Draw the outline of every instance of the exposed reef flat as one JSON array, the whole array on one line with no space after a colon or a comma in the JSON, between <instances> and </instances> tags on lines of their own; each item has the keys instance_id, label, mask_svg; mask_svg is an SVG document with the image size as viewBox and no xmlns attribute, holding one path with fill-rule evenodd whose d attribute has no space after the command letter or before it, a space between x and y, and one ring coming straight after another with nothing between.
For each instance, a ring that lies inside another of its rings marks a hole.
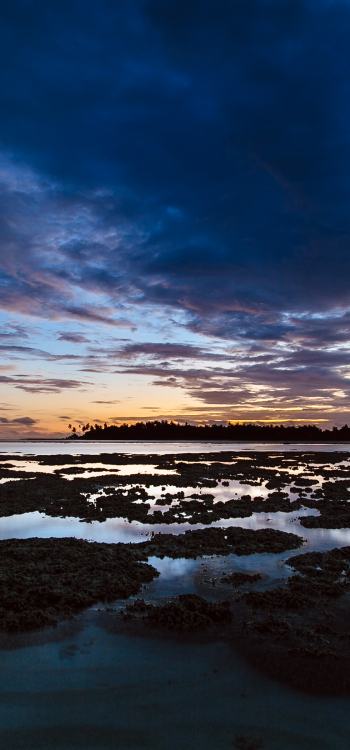
<instances>
[{"instance_id":1,"label":"exposed reef flat","mask_svg":"<svg viewBox=\"0 0 350 750\"><path fill-rule=\"evenodd\" d=\"M104 521L109 518L121 517L130 521L136 520L151 524L171 524L184 522L210 524L216 520L248 517L257 512L274 512L278 510L290 512L300 509L303 504L298 500L291 500L286 493L271 492L267 498L257 497L252 500L251 495L215 501L214 496L207 493L185 495L184 491L173 494L167 493L156 501L157 507L151 513L151 504L156 498L146 490L150 485L163 486L165 477L135 475L126 477L90 478L69 480L55 475L38 474L32 479L19 479L15 482L7 482L0 485L0 517L37 511L53 517L75 517L85 521ZM187 481L177 477L172 476L171 481L175 486L188 488ZM205 487L204 478L200 485L193 486ZM210 486L217 486L214 482Z\"/></svg>"},{"instance_id":2,"label":"exposed reef flat","mask_svg":"<svg viewBox=\"0 0 350 750\"><path fill-rule=\"evenodd\" d=\"M350 635L349 631L350 603L350 546L323 553L308 553L291 558L288 562L299 574L290 578L285 586L266 591L257 591L244 594L244 607L242 613L242 643L246 654L258 667L300 689L325 694L350 693Z\"/></svg>"},{"instance_id":3,"label":"exposed reef flat","mask_svg":"<svg viewBox=\"0 0 350 750\"><path fill-rule=\"evenodd\" d=\"M224 519L249 517L254 513L293 512L306 507L318 512L302 519L301 523L307 528L346 528L350 526L350 471L348 453L248 453L243 456L238 452L198 454L128 456L123 454L104 454L93 456L52 456L20 457L2 463L0 469L0 517L36 511L55 517L74 517L86 521L104 521L109 518L123 518L153 524L201 523L207 525ZM103 476L93 476L93 463L106 470ZM237 492L238 485L251 487L250 493ZM27 472L20 469L23 459L28 463ZM46 470L52 466L52 473L39 472L42 465ZM236 491L232 487L232 497L228 495L232 481L236 486ZM80 476L83 470L91 472L91 476ZM227 488L225 498L221 498L219 493ZM138 471L134 474L131 469L136 463ZM166 485L171 483L172 491L167 491ZM142 465L152 470L142 472ZM264 494L257 494L260 486Z\"/></svg>"},{"instance_id":4,"label":"exposed reef flat","mask_svg":"<svg viewBox=\"0 0 350 750\"><path fill-rule=\"evenodd\" d=\"M303 543L303 538L297 535L272 529L251 530L238 527L229 527L224 529L216 528L209 528L201 530L188 531L181 535L163 534L155 534L150 541L139 544L149 556L154 555L159 557L188 558L194 558L205 555L227 555L233 553L237 555L246 555L265 552L276 553L300 547Z\"/></svg>"},{"instance_id":5,"label":"exposed reef flat","mask_svg":"<svg viewBox=\"0 0 350 750\"><path fill-rule=\"evenodd\" d=\"M239 587L246 584L251 584L256 582L262 579L262 575L259 573L246 573L239 571L235 571L225 575L220 579L220 582L226 584L230 584L235 587Z\"/></svg>"},{"instance_id":6,"label":"exposed reef flat","mask_svg":"<svg viewBox=\"0 0 350 750\"><path fill-rule=\"evenodd\" d=\"M149 556L196 557L211 554L244 554L269 550L273 552L298 547L302 541L300 537L271 529L255 531L237 528L227 529L206 529L201 532L195 531L176 537L169 535L155 535L151 541L137 544L114 544L94 543L73 539L41 539L35 538L23 540L12 539L0 542L0 629L7 631L19 631L55 624L61 619L71 616L96 602L104 602L124 599L138 592L142 584L150 581L158 574L154 567L146 563Z\"/></svg>"},{"instance_id":7,"label":"exposed reef flat","mask_svg":"<svg viewBox=\"0 0 350 750\"><path fill-rule=\"evenodd\" d=\"M318 499L312 502L308 501L307 505L315 507L319 511L319 515L315 516L306 516L301 522L305 528L350 528L350 506L349 499L350 479L345 479L340 482L336 481L323 483L322 491L318 493Z\"/></svg>"},{"instance_id":8,"label":"exposed reef flat","mask_svg":"<svg viewBox=\"0 0 350 750\"><path fill-rule=\"evenodd\" d=\"M91 528L91 534L118 534L120 527L132 544L96 544L70 539L31 539L0 542L0 628L4 633L33 630L58 623L95 603L120 601L134 595L145 597L128 606L125 619L115 614L113 606L98 617L118 623L112 627L134 628L146 634L152 631L196 638L225 638L258 668L298 688L323 693L350 693L350 636L347 623L350 617L350 546L326 552L310 552L285 559L303 544L303 526L308 544L330 546L330 537L316 529L340 529L339 540L331 544L347 543L350 524L350 453L340 452L249 452L225 451L218 453L131 456L120 454L2 457L0 467L0 518L5 531L20 522L5 517L36 511L46 516L38 521L47 529L49 516L67 519L67 529L72 528L71 519L102 522L115 518L123 521ZM170 559L161 564L160 558L181 559L181 565L196 570L188 594L183 586L173 589L171 598L162 598L162 579L140 593L143 586L171 566ZM239 528L232 519L250 519L241 525L269 528ZM256 558L249 564L249 554L265 553L260 566ZM157 532L140 542L143 530ZM190 524L200 524L206 527L186 530ZM211 572L201 578L201 565ZM239 568L232 554L243 558ZM152 566L147 563L150 557L160 559ZM203 563L194 560L207 557Z\"/></svg>"},{"instance_id":9,"label":"exposed reef flat","mask_svg":"<svg viewBox=\"0 0 350 750\"><path fill-rule=\"evenodd\" d=\"M274 677L304 691L325 694L348 694L350 690L350 636L348 624L350 615L350 546L323 553L307 553L290 558L287 562L297 572L284 585L264 590L256 590L233 596L222 600L211 602L195 596L180 596L159 605L148 605L142 600L127 608L124 613L124 622L135 622L147 629L174 634L181 632L208 634L231 641L234 648L238 648L254 666ZM232 580L243 583L239 573L232 572ZM251 585L259 579L259 575L250 576ZM228 575L220 579L224 584L230 579Z\"/></svg>"},{"instance_id":10,"label":"exposed reef flat","mask_svg":"<svg viewBox=\"0 0 350 750\"><path fill-rule=\"evenodd\" d=\"M127 597L138 592L142 584L148 582L159 574L153 567L142 561L146 559L142 550L119 544L99 544L73 539L43 539L34 538L23 540L12 539L0 542L0 629L10 632L28 630L55 624L61 619L69 617L95 603L109 601Z\"/></svg>"},{"instance_id":11,"label":"exposed reef flat","mask_svg":"<svg viewBox=\"0 0 350 750\"><path fill-rule=\"evenodd\" d=\"M229 602L225 601L217 602L209 602L199 596L193 594L181 595L170 601L160 606L147 604L141 599L127 606L123 614L125 620L132 619L142 619L144 623L153 627L179 632L184 631L190 632L197 631L202 632L210 627L230 623L232 616Z\"/></svg>"}]
</instances>

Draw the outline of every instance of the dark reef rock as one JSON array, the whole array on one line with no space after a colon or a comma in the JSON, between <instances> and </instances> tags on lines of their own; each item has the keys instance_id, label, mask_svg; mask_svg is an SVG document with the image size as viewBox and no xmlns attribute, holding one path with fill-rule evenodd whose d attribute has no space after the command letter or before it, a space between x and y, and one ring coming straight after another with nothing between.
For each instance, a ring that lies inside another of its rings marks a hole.
<instances>
[{"instance_id":1,"label":"dark reef rock","mask_svg":"<svg viewBox=\"0 0 350 750\"><path fill-rule=\"evenodd\" d=\"M250 592L242 597L247 608L244 629L244 639L248 658L269 673L280 678L301 689L321 693L350 693L350 635L348 625L350 613L350 602L347 593L350 588L350 546L323 553L311 552L290 558L287 563L299 573L287 580L286 585L265 591Z\"/></svg>"},{"instance_id":2,"label":"dark reef rock","mask_svg":"<svg viewBox=\"0 0 350 750\"><path fill-rule=\"evenodd\" d=\"M264 746L263 742L260 738L248 735L236 735L233 746L234 750L263 750Z\"/></svg>"},{"instance_id":3,"label":"dark reef rock","mask_svg":"<svg viewBox=\"0 0 350 750\"><path fill-rule=\"evenodd\" d=\"M7 631L21 631L56 624L59 619L69 617L95 603L123 599L138 592L142 584L151 581L158 573L153 567L141 561L147 558L140 552L121 544L92 543L74 539L43 539L33 538L24 540L13 539L0 542L0 629Z\"/></svg>"},{"instance_id":4,"label":"dark reef rock","mask_svg":"<svg viewBox=\"0 0 350 750\"><path fill-rule=\"evenodd\" d=\"M350 546L347 547L338 548L325 552L310 552L295 556L287 560L287 564L309 579L317 584L323 584L328 583L333 585L350 586Z\"/></svg>"},{"instance_id":5,"label":"dark reef rock","mask_svg":"<svg viewBox=\"0 0 350 750\"><path fill-rule=\"evenodd\" d=\"M156 555L160 557L174 557L195 558L205 555L227 555L233 553L240 555L245 555L264 552L275 553L297 548L303 544L303 539L297 535L272 529L266 529L252 530L239 527L230 527L225 529L217 528L209 528L201 530L188 531L181 535L163 534L156 534L148 541L140 544L148 555Z\"/></svg>"},{"instance_id":6,"label":"dark reef rock","mask_svg":"<svg viewBox=\"0 0 350 750\"><path fill-rule=\"evenodd\" d=\"M350 528L350 505L348 500L332 500L320 499L315 506L321 515L314 516L312 515L301 518L300 521L301 525L307 528L325 528L329 529L336 528ZM306 504L310 506L309 500Z\"/></svg>"},{"instance_id":7,"label":"dark reef rock","mask_svg":"<svg viewBox=\"0 0 350 750\"><path fill-rule=\"evenodd\" d=\"M126 610L126 619L141 620L145 625L176 633L182 631L209 632L217 638L218 634L231 642L255 667L276 678L304 691L323 694L348 694L350 690L350 636L348 624L350 615L350 601L347 593L350 587L350 546L323 553L307 553L290 558L286 563L299 572L287 580L285 585L259 591L254 591L230 598L230 602L209 602L193 595L181 596L157 608L139 600ZM258 580L257 575L248 577Z\"/></svg>"},{"instance_id":8,"label":"dark reef rock","mask_svg":"<svg viewBox=\"0 0 350 750\"><path fill-rule=\"evenodd\" d=\"M350 454L333 453L329 454L299 453L272 455L266 452L246 453L244 459L236 452L227 451L222 453L130 456L124 454L98 454L94 456L36 456L39 465L52 466L54 473L24 472L17 468L21 460L28 460L28 456L16 457L17 466L2 462L3 479L18 479L0 484L0 512L2 516L37 511L53 516L72 516L87 521L104 521L108 518L117 517L154 524L195 523L209 524L220 520L250 516L254 513L293 512L305 506L319 510L320 515L306 517L300 522L306 527L346 527L350 525L350 506L347 501L350 487L350 470L345 462ZM272 490L266 498L247 494L222 500L202 489L229 486L230 480L253 486L264 486ZM117 466L132 465L154 465L154 473L121 474ZM79 476L87 464L96 462L105 466L105 475L95 477L92 468L90 477ZM164 495L158 499L156 508L153 513L149 502L155 499L147 492L151 486L164 487ZM323 485L310 492L317 480L311 474L316 472L323 480ZM179 490L174 493L166 492L164 484L167 480ZM288 485L299 491L300 497L295 499L286 491ZM168 479L157 470L171 470ZM197 492L184 495L189 488L199 488ZM304 471L302 476L295 476L295 469ZM65 477L74 473L78 475L72 479Z\"/></svg>"},{"instance_id":9,"label":"dark reef rock","mask_svg":"<svg viewBox=\"0 0 350 750\"><path fill-rule=\"evenodd\" d=\"M109 485L114 483L115 477L67 480L56 475L37 475L34 480L21 480L17 482L0 485L0 516L6 516L29 512L38 511L53 517L76 517L86 521L104 521L108 518L115 517L122 517L131 520L145 521L150 508L146 501L150 498L145 488L135 484L132 488L108 486L103 487L104 482ZM93 501L89 501L89 496L97 493L103 488L105 494L94 497Z\"/></svg>"},{"instance_id":10,"label":"dark reef rock","mask_svg":"<svg viewBox=\"0 0 350 750\"><path fill-rule=\"evenodd\" d=\"M154 568L145 562L150 555L177 557L196 557L206 554L227 554L234 551L238 554L247 554L253 551L279 551L299 546L302 540L294 535L270 530L253 531L237 528L217 529L189 532L178 537L158 534L151 541L135 544L115 544L93 543L75 539L33 539L21 540L13 539L0 542L0 629L11 631L31 629L56 623L60 619L70 616L96 602L104 602L127 597L138 592L142 584L149 581L158 574Z\"/></svg>"},{"instance_id":11,"label":"dark reef rock","mask_svg":"<svg viewBox=\"0 0 350 750\"><path fill-rule=\"evenodd\" d=\"M232 584L233 586L238 587L247 584L254 583L262 579L262 575L259 573L252 574L254 573L237 572L233 572L225 575L220 579L222 583Z\"/></svg>"},{"instance_id":12,"label":"dark reef rock","mask_svg":"<svg viewBox=\"0 0 350 750\"><path fill-rule=\"evenodd\" d=\"M125 619L141 619L151 626L172 631L202 631L216 625L226 624L230 622L232 617L229 603L225 601L211 603L201 597L193 594L181 595L166 603L158 606L145 604L143 600L139 600L126 608L124 615Z\"/></svg>"},{"instance_id":13,"label":"dark reef rock","mask_svg":"<svg viewBox=\"0 0 350 750\"><path fill-rule=\"evenodd\" d=\"M246 602L251 606L269 610L299 610L305 608L317 607L321 609L328 600L340 597L350 589L350 546L322 553L318 552L312 552L298 555L287 560L287 564L300 573L289 578L284 586L264 591L250 592L245 596Z\"/></svg>"}]
</instances>

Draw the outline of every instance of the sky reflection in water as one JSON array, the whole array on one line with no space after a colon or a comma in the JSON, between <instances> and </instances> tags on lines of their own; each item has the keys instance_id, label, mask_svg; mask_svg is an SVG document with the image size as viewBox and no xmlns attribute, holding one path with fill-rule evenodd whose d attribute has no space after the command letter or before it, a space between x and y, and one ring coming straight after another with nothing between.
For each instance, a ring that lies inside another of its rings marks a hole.
<instances>
[{"instance_id":1,"label":"sky reflection in water","mask_svg":"<svg viewBox=\"0 0 350 750\"><path fill-rule=\"evenodd\" d=\"M51 517L38 512L33 512L0 518L0 539L39 537L74 537L92 541L114 543L142 542L155 533L165 533L180 534L188 530L205 528L205 524L189 524L184 516L183 523L163 524L149 524L118 518L110 518L103 522L87 522L71 517ZM209 585L209 595L215 595L212 585L205 582L232 568L244 571L264 571L263 585L289 575L291 571L283 562L294 554L299 554L299 549L278 554L265 554L242 556L230 555L226 557L204 557L193 560L186 559L152 558L151 562L160 573L160 577L147 587L150 596L156 597L187 591L201 591ZM180 488L166 482L167 475L175 474L176 470L157 470L154 464L126 464L106 465L97 461L82 465L85 471L65 475L64 470L72 465L67 458L67 464L47 466L38 464L33 455L33 459L27 461L11 460L14 469L30 472L52 473L57 470L68 479L102 476L100 495L108 485L108 475L114 472L122 476L135 474L135 483L124 486L125 491L139 484L137 474L164 474L164 486L150 485L147 490L150 497L151 513L156 509L166 510L170 505L157 505L157 501L166 493L176 494L181 489L188 498L194 493L214 495L214 502L225 501L247 495L266 498L271 490L266 487L266 480L258 484L241 483L237 480L230 480L223 485L220 481L215 488L186 487ZM304 538L303 551L323 550L350 545L350 529L306 529L300 525L299 518L304 515L318 514L317 510L305 508L294 512L256 513L247 518L224 519L215 521L211 526L224 528L236 526L254 530L268 527L282 531L295 533ZM50 446L46 444L16 446L20 454L67 453L94 455L98 452L122 452L123 445L57 443ZM307 471L302 467L277 468L281 474L287 471L292 475L307 474L311 471L318 484L304 490L306 494L320 486L322 478L317 472L317 465L308 464ZM212 450L214 446L197 444L195 453ZM299 496L292 483L284 489L291 493L291 498ZM162 452L176 451L177 446L161 444ZM235 450L237 446L217 444L217 450ZM289 450L291 446L273 446L275 452ZM155 452L157 447L153 444L148 447L147 455ZM189 449L188 445L179 444L178 449L185 452ZM239 450L252 450L251 446L239 446ZM146 453L144 444L139 444L140 453ZM9 451L13 456L15 446L9 443ZM270 446L259 446L264 450L270 450ZM305 446L292 446L303 451ZM7 462L4 454L2 463ZM313 447L307 446L309 453ZM92 501L96 494L89 497Z\"/></svg>"}]
</instances>

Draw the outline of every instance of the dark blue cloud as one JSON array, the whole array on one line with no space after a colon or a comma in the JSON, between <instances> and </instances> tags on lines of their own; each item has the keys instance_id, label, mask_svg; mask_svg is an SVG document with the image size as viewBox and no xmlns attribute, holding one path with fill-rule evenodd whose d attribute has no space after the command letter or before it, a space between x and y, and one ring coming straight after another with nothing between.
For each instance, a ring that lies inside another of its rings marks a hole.
<instances>
[{"instance_id":1,"label":"dark blue cloud","mask_svg":"<svg viewBox=\"0 0 350 750\"><path fill-rule=\"evenodd\" d=\"M4 149L59 183L68 197L87 190L110 189L114 199L98 200L97 211L102 222L132 225L134 233L124 247L107 250L95 243L67 242L66 253L84 267L84 251L102 257L102 266L78 268L78 277L101 288L118 287L117 258L128 256L130 281L141 288L148 300L202 309L203 291L207 307L240 310L286 306L299 308L308 305L316 308L347 301L349 214L348 210L350 153L347 129L349 110L348 83L350 10L347 4L290 0L248 0L236 2L158 1L121 3L51 3L43 7L18 0L5 10L1 32L2 69L7 69L0 96L2 113L1 140Z\"/></svg>"}]
</instances>

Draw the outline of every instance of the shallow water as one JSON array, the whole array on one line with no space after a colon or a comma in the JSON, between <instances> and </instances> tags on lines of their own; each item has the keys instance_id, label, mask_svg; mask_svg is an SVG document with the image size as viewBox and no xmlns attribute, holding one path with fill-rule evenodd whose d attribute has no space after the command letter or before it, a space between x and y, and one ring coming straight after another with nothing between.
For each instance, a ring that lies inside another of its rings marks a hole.
<instances>
[{"instance_id":1,"label":"shallow water","mask_svg":"<svg viewBox=\"0 0 350 750\"><path fill-rule=\"evenodd\" d=\"M138 750L149 748L156 750L234 750L237 736L259 740L261 750L350 750L349 716L350 700L345 698L323 698L308 696L290 689L253 670L236 652L233 644L220 642L210 643L128 635L103 627L97 605L73 622L43 633L40 640L22 636L11 637L1 651L0 668L0 744L7 750L113 750ZM194 560L151 557L149 561L160 573L140 594L148 601L156 601L180 593L196 593L210 599L222 598L226 590L219 577L232 570L263 573L258 589L272 586L292 573L285 561L302 550L290 550L279 554L205 556ZM64 474L69 465L39 466L34 455L121 453L141 454L260 450L279 453L289 451L347 451L350 446L270 445L203 443L91 443L93 442L0 443L3 464L9 454L34 456L30 461L11 461L17 469L50 473L59 468L61 475L73 480L75 474ZM149 524L117 518L87 523L75 518L60 518L34 512L0 518L0 538L57 537L69 536L103 542L142 542L156 532L179 534L189 529L204 528L204 524L190 524L186 521L174 524ZM350 529L307 529L301 526L299 518L319 511L306 509L293 512L255 513L250 517L216 521L211 525L220 527L237 526L253 529L269 527L298 534L305 539L302 551L325 550L350 544ZM164 492L176 493L179 488L170 484L172 470L158 471L152 464L108 465L105 472L102 463L96 462L84 465L84 472L76 473L80 478L101 475L101 493L108 484L109 469L121 475L135 474L135 486L139 484L137 474L164 473L164 485L147 487L153 510ZM214 502L244 495L267 497L266 481L258 485L229 480L228 485L219 482L215 488L203 488L202 492L214 495ZM185 496L201 492L200 488L184 487ZM322 479L315 465L312 469L318 482L311 489L316 489ZM305 469L287 469L291 475L305 474ZM296 498L292 481L286 489ZM232 587L227 586L227 595L232 594ZM114 615L110 613L108 622L112 624Z\"/></svg>"},{"instance_id":2,"label":"shallow water","mask_svg":"<svg viewBox=\"0 0 350 750\"><path fill-rule=\"evenodd\" d=\"M320 699L298 693L262 676L246 664L228 644L218 642L210 644L146 638L110 633L88 620L55 642L2 651L0 671L0 743L7 750L109 750L116 748L123 750L188 750L232 750L236 737L243 736L260 740L263 750L348 750L350 738L348 726L349 700L338 698Z\"/></svg>"},{"instance_id":3,"label":"shallow water","mask_svg":"<svg viewBox=\"0 0 350 750\"><path fill-rule=\"evenodd\" d=\"M26 460L7 459L1 461L2 466L19 471L29 473L35 472L45 474L52 474L59 471L63 478L72 479L76 477L83 478L88 478L98 476L107 476L112 473L118 474L122 476L126 475L142 473L151 475L155 473L166 476L176 473L176 469L156 469L154 464L128 464L124 465L118 464L115 465L111 464L106 465L102 463L94 462L83 464L84 471L80 471L65 473L66 469L76 469L81 467L75 466L72 467L70 463L64 464L55 464L45 465L34 459Z\"/></svg>"}]
</instances>

